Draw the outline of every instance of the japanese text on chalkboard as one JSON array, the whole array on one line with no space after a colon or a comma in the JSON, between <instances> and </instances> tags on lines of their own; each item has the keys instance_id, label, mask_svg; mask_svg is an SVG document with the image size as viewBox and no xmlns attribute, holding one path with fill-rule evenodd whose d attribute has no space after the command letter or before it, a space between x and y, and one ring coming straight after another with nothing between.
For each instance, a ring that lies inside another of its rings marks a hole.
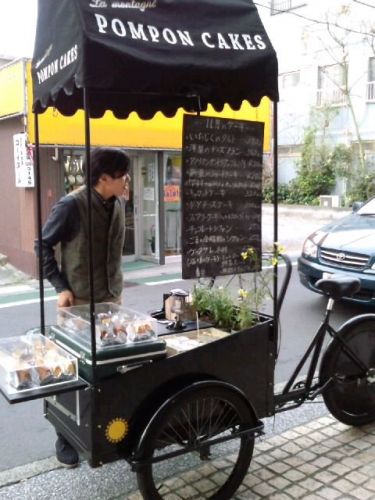
<instances>
[{"instance_id":1,"label":"japanese text on chalkboard","mask_svg":"<svg viewBox=\"0 0 375 500\"><path fill-rule=\"evenodd\" d=\"M216 118L191 116L187 114L184 118L183 141L182 189L182 268L183 278L190 278L242 273L250 271L249 263L241 259L241 253L251 245L260 256L261 252L261 223L262 163L264 123Z\"/></svg>"}]
</instances>

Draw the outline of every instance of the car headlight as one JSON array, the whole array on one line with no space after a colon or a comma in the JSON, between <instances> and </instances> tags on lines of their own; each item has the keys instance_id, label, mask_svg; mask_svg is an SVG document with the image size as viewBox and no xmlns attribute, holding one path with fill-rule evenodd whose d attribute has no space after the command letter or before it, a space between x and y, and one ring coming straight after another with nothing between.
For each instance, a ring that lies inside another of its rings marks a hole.
<instances>
[{"instance_id":1,"label":"car headlight","mask_svg":"<svg viewBox=\"0 0 375 500\"><path fill-rule=\"evenodd\" d=\"M317 258L318 247L316 243L309 238L307 238L304 243L303 246L302 253L307 257Z\"/></svg>"}]
</instances>

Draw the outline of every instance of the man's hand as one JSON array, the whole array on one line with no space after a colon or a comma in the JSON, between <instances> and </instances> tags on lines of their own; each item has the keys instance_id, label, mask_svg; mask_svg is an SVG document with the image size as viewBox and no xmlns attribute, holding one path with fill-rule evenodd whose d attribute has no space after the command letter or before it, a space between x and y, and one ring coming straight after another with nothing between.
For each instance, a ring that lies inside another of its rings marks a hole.
<instances>
[{"instance_id":1,"label":"man's hand","mask_svg":"<svg viewBox=\"0 0 375 500\"><path fill-rule=\"evenodd\" d=\"M69 290L64 290L58 294L57 305L57 307L66 307L73 306L74 304L74 297L73 293Z\"/></svg>"}]
</instances>

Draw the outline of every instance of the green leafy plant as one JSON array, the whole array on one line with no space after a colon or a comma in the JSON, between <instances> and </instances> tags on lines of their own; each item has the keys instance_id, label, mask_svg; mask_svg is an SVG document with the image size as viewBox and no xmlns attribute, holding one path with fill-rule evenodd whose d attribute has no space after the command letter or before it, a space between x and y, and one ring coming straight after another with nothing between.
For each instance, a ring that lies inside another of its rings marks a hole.
<instances>
[{"instance_id":1,"label":"green leafy plant","mask_svg":"<svg viewBox=\"0 0 375 500\"><path fill-rule=\"evenodd\" d=\"M234 310L235 304L228 290L222 287L214 287L210 288L206 287L195 287L192 294L193 300L193 305L200 316L205 317L214 322L218 327L230 330L234 321L233 317L235 312Z\"/></svg>"},{"instance_id":2,"label":"green leafy plant","mask_svg":"<svg viewBox=\"0 0 375 500\"><path fill-rule=\"evenodd\" d=\"M268 253L262 261L264 265L261 271L238 275L239 287L236 291L236 295L230 292L229 287L196 285L192 292L192 303L199 316L213 322L218 327L228 331L241 330L249 328L260 321L261 310L266 300L272 297L271 285L274 267L278 262L280 254L285 250L277 244L275 250ZM260 258L253 247L249 247L240 254L242 259L249 262L250 268L259 269L259 260Z\"/></svg>"},{"instance_id":3,"label":"green leafy plant","mask_svg":"<svg viewBox=\"0 0 375 500\"><path fill-rule=\"evenodd\" d=\"M353 152L352 147L341 144L332 145L327 142L323 131L323 138L319 139L317 133L320 127L316 125L306 128L302 147L300 160L296 163L297 169L297 174L295 178L287 184L279 184L278 189L278 198L279 202L292 204L315 205L319 205L319 196L330 194L335 185L337 177L348 179L354 190L363 192L363 187L366 185L359 182L354 182L353 175ZM263 180L263 201L270 203L274 201L273 186L273 178L266 174ZM354 177L356 181L361 178L358 174L358 169L354 169L355 173Z\"/></svg>"}]
</instances>

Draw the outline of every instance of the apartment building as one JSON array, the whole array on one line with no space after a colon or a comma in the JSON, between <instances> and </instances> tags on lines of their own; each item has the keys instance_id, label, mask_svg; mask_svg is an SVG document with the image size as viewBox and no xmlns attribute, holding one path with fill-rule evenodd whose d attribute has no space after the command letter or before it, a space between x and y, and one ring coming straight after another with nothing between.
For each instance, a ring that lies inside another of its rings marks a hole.
<instances>
[{"instance_id":1,"label":"apartment building","mask_svg":"<svg viewBox=\"0 0 375 500\"><path fill-rule=\"evenodd\" d=\"M375 5L372 1L342 0L270 0L258 0L256 4L265 26L278 55L280 100L279 107L279 181L286 184L295 176L306 127L318 126L317 137L331 145L344 144L359 152L359 141L363 144L366 163L371 169L375 167ZM337 183L336 194L342 194L345 190L345 184Z\"/></svg>"}]
</instances>

